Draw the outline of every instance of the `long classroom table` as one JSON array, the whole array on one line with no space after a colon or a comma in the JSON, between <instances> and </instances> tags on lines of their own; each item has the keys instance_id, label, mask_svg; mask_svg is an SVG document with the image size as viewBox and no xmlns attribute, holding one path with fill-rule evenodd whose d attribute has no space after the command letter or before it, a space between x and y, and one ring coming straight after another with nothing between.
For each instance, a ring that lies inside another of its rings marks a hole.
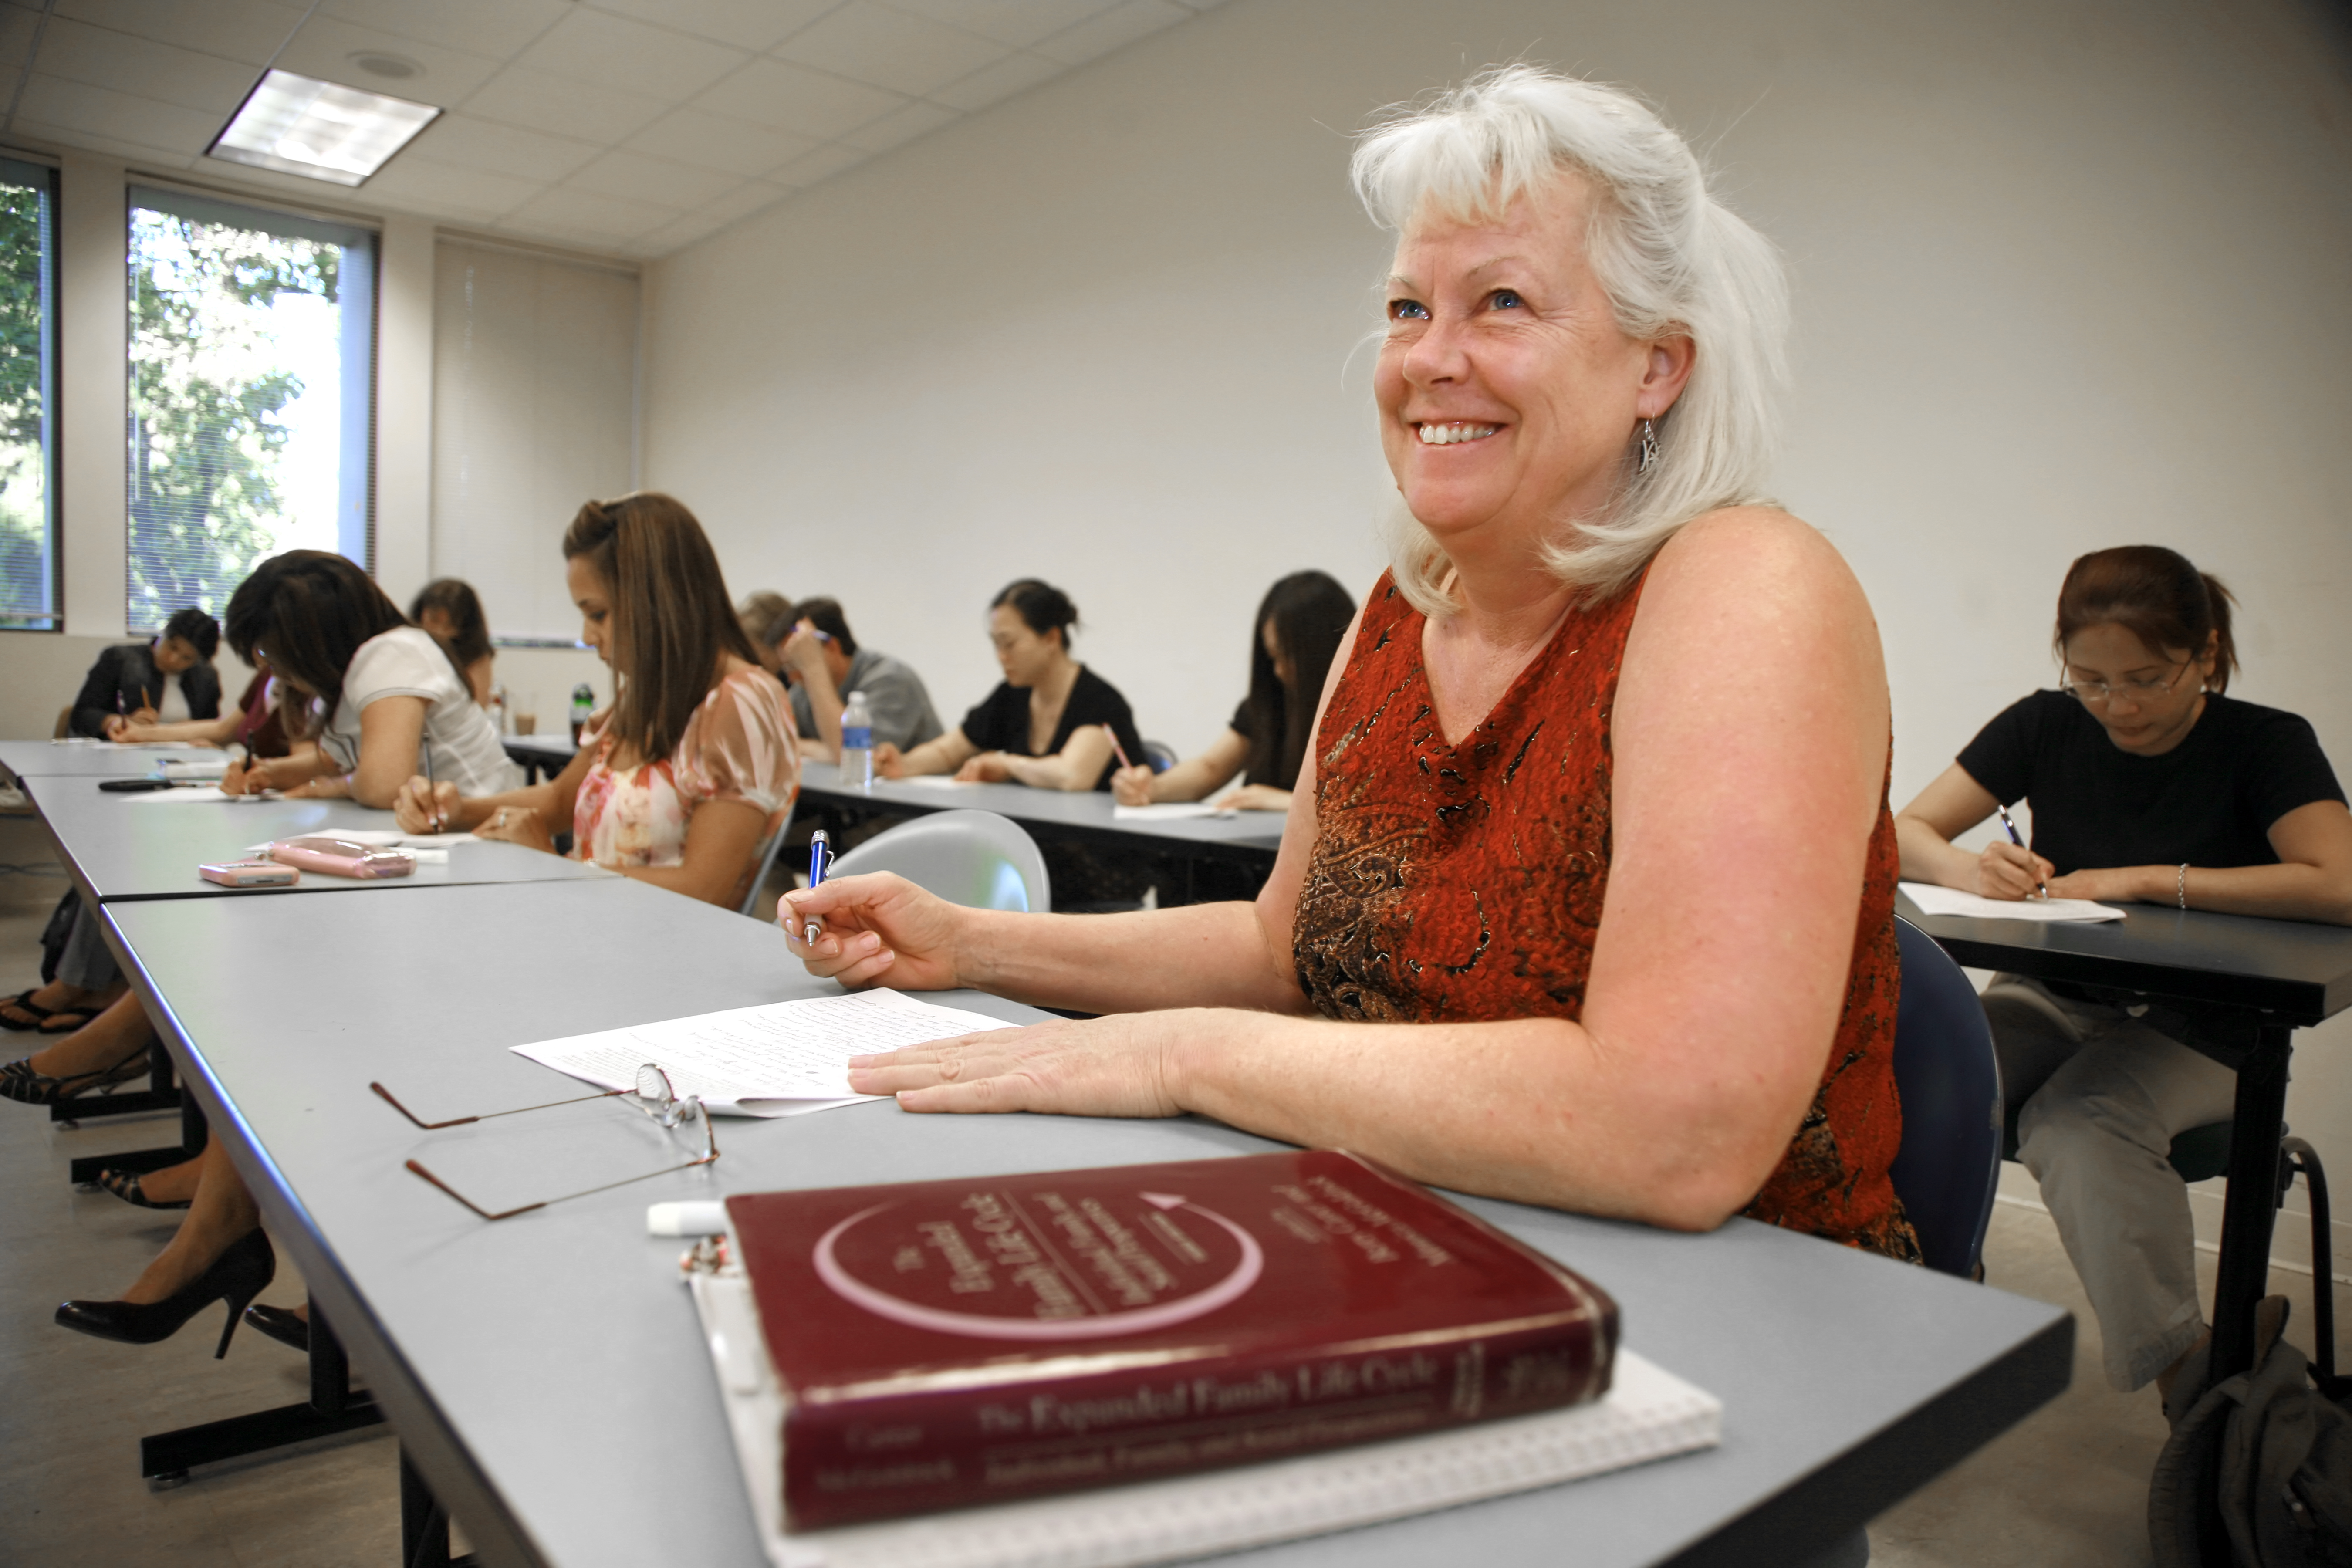
<instances>
[{"instance_id":1,"label":"long classroom table","mask_svg":"<svg viewBox=\"0 0 2352 1568\"><path fill-rule=\"evenodd\" d=\"M2053 981L2137 992L2168 1004L2188 1027L2185 1043L2235 1070L2237 1079L2213 1319L2212 1364L2216 1379L2247 1369L2252 1360L2254 1307L2267 1290L2292 1035L2352 1006L2352 928L2129 904L2121 921L2057 922L1923 915L1906 896L1899 909L1961 964Z\"/></svg>"},{"instance_id":2,"label":"long classroom table","mask_svg":"<svg viewBox=\"0 0 2352 1568\"><path fill-rule=\"evenodd\" d=\"M403 1170L412 1156L494 1204L549 1196L668 1158L649 1121L598 1100L520 1121L420 1133L366 1089L381 1079L428 1118L544 1102L573 1086L504 1048L521 1042L830 991L799 969L774 929L623 879L439 886L405 899L120 899L102 907L111 938L215 1129L428 1484L495 1563L757 1565L762 1559L695 1317L674 1268L680 1244L644 1235L645 1204L724 1193L1239 1154L1272 1145L1210 1121L1028 1117L915 1118L883 1101L771 1122L723 1121L720 1162L488 1225ZM1630 1345L1725 1400L1726 1440L1718 1449L1448 1512L1245 1554L1266 1564L1412 1564L1472 1551L1487 1564L1555 1563L1566 1541L1588 1564L1803 1563L2063 1389L2069 1374L2074 1324L2063 1310L1743 1220L1691 1237L1477 1198L1471 1208L1592 1277L1620 1300ZM1041 1016L1002 1000L958 994L941 999L1018 1022ZM66 847L107 824L73 822Z\"/></svg>"}]
</instances>

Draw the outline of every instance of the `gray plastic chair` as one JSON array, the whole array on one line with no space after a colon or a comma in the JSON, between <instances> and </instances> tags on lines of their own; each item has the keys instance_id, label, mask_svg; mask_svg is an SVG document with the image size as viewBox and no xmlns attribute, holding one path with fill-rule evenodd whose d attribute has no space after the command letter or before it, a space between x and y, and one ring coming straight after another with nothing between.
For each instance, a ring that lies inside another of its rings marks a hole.
<instances>
[{"instance_id":1,"label":"gray plastic chair","mask_svg":"<svg viewBox=\"0 0 2352 1568\"><path fill-rule=\"evenodd\" d=\"M1047 913L1051 907L1050 883L1044 859L1034 841L1013 820L994 813L961 809L930 814L887 830L841 856L829 875L844 876L883 871L896 872L937 896L964 907Z\"/></svg>"},{"instance_id":2,"label":"gray plastic chair","mask_svg":"<svg viewBox=\"0 0 2352 1568\"><path fill-rule=\"evenodd\" d=\"M761 893L792 826L793 809L788 809L782 822L771 837L739 910L743 916L755 916Z\"/></svg>"}]
</instances>

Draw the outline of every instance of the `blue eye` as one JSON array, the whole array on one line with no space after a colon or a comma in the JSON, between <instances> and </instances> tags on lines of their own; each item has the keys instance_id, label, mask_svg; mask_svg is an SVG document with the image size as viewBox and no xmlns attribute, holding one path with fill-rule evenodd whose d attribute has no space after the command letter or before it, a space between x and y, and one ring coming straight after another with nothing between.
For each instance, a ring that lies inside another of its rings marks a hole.
<instances>
[{"instance_id":1,"label":"blue eye","mask_svg":"<svg viewBox=\"0 0 2352 1568\"><path fill-rule=\"evenodd\" d=\"M1391 300L1389 308L1391 318L1394 320L1415 320L1425 321L1429 319L1429 312L1426 307L1419 301L1408 299L1398 299Z\"/></svg>"},{"instance_id":2,"label":"blue eye","mask_svg":"<svg viewBox=\"0 0 2352 1568\"><path fill-rule=\"evenodd\" d=\"M1489 303L1496 309L1506 310L1522 307L1525 301L1514 289L1500 289L1494 291L1489 297Z\"/></svg>"}]
</instances>

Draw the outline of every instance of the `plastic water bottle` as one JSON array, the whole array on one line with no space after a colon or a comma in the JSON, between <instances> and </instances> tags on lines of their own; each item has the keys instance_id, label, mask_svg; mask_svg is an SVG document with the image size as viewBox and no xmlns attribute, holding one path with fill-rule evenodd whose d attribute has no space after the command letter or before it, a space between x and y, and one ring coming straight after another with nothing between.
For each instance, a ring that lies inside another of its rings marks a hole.
<instances>
[{"instance_id":1,"label":"plastic water bottle","mask_svg":"<svg viewBox=\"0 0 2352 1568\"><path fill-rule=\"evenodd\" d=\"M867 705L861 690L848 694L842 717L842 747L839 763L839 774L843 787L869 792L873 780L872 721Z\"/></svg>"},{"instance_id":2,"label":"plastic water bottle","mask_svg":"<svg viewBox=\"0 0 2352 1568\"><path fill-rule=\"evenodd\" d=\"M572 696L570 710L570 724L572 744L577 748L583 730L593 713L593 690L589 684L583 682L575 687Z\"/></svg>"}]
</instances>

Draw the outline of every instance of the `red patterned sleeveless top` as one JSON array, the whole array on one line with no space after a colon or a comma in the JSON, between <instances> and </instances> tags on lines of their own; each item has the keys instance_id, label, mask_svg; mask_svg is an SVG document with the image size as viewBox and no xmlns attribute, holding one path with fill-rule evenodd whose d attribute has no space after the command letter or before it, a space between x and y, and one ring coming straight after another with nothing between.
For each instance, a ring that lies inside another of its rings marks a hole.
<instances>
[{"instance_id":1,"label":"red patterned sleeveless top","mask_svg":"<svg viewBox=\"0 0 2352 1568\"><path fill-rule=\"evenodd\" d=\"M1294 953L1301 987L1320 1014L1341 1020L1435 1022L1580 1016L1608 882L1612 848L1612 714L1623 648L1641 595L1641 583L1608 604L1572 611L1546 648L1461 745L1448 744L1437 721L1422 658L1423 618L1384 574L1369 600L1354 646L1317 735L1317 837L1298 902ZM1885 791L1871 839L1845 1003L1819 1089L1784 1157L1744 1212L1749 1216L1909 1261L1918 1260L1917 1243L1887 1175L1900 1142L1900 1114L1891 1064L1900 965L1892 913L1898 855Z\"/></svg>"}]
</instances>

